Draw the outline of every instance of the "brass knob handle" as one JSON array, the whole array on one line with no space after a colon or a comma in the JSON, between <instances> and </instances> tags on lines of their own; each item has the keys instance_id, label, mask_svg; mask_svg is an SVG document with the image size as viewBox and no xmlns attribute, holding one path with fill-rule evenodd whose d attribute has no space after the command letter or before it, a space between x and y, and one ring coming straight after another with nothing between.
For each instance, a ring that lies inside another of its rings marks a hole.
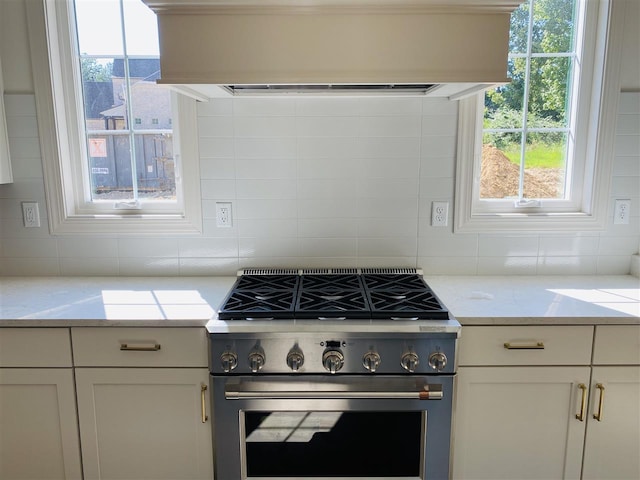
<instances>
[{"instance_id":1,"label":"brass knob handle","mask_svg":"<svg viewBox=\"0 0 640 480\"><path fill-rule=\"evenodd\" d=\"M596 389L598 389L600 393L599 398L598 406L598 410L594 415L593 413L593 418L598 421L602 421L603 413L604 400L604 396L605 388L603 384L599 383L596 384Z\"/></svg>"},{"instance_id":2,"label":"brass knob handle","mask_svg":"<svg viewBox=\"0 0 640 480\"><path fill-rule=\"evenodd\" d=\"M585 416L587 400L587 388L585 384L584 383L580 383L579 385L578 383L578 388L582 391L581 406L580 412L576 415L576 419L577 419L582 422L585 420Z\"/></svg>"}]
</instances>

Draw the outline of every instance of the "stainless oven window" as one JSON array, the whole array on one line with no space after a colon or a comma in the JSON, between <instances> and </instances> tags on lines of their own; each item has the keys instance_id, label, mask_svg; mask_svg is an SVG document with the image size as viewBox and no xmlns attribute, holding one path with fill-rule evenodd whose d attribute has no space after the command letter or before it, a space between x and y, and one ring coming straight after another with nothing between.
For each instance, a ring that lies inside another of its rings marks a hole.
<instances>
[{"instance_id":1,"label":"stainless oven window","mask_svg":"<svg viewBox=\"0 0 640 480\"><path fill-rule=\"evenodd\" d=\"M241 436L245 455L247 477L252 478L308 478L314 477L390 478L420 478L423 461L425 426L425 413L421 411L305 411L244 411Z\"/></svg>"}]
</instances>

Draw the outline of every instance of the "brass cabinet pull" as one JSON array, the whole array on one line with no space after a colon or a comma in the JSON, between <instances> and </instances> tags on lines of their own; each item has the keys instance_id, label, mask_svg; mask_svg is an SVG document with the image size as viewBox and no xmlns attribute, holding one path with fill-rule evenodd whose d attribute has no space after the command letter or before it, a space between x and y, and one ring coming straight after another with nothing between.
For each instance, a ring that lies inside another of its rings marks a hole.
<instances>
[{"instance_id":1,"label":"brass cabinet pull","mask_svg":"<svg viewBox=\"0 0 640 480\"><path fill-rule=\"evenodd\" d=\"M602 421L603 413L604 398L604 394L605 388L603 384L597 382L596 387L600 392L598 407L598 411L594 414L593 413L593 418L598 421Z\"/></svg>"},{"instance_id":2,"label":"brass cabinet pull","mask_svg":"<svg viewBox=\"0 0 640 480\"><path fill-rule=\"evenodd\" d=\"M581 408L579 413L575 415L577 419L582 422L585 420L585 414L587 402L587 387L585 384L581 383L579 385L578 383L578 388L582 390Z\"/></svg>"},{"instance_id":3,"label":"brass cabinet pull","mask_svg":"<svg viewBox=\"0 0 640 480\"><path fill-rule=\"evenodd\" d=\"M206 413L206 395L207 386L203 384L201 386L201 417L202 423L207 423L205 422L209 419Z\"/></svg>"},{"instance_id":4,"label":"brass cabinet pull","mask_svg":"<svg viewBox=\"0 0 640 480\"><path fill-rule=\"evenodd\" d=\"M537 350L545 348L543 341L539 341L534 343L527 343L513 344L509 342L504 342L504 348L511 350L530 350L532 349Z\"/></svg>"},{"instance_id":5,"label":"brass cabinet pull","mask_svg":"<svg viewBox=\"0 0 640 480\"><path fill-rule=\"evenodd\" d=\"M141 344L136 344L120 343L120 351L159 351L161 348L161 344L153 344L149 345Z\"/></svg>"}]
</instances>

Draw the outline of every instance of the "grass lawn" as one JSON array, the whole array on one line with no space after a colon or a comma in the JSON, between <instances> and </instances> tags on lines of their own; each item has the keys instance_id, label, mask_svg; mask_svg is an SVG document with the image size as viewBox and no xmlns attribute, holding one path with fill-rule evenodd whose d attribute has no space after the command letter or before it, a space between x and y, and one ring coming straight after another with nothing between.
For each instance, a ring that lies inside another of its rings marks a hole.
<instances>
[{"instance_id":1,"label":"grass lawn","mask_svg":"<svg viewBox=\"0 0 640 480\"><path fill-rule=\"evenodd\" d=\"M564 168L565 145L560 143L551 145L542 144L528 145L526 153L526 168ZM504 154L508 157L510 161L517 165L520 165L520 146L517 144L512 144L503 149Z\"/></svg>"}]
</instances>

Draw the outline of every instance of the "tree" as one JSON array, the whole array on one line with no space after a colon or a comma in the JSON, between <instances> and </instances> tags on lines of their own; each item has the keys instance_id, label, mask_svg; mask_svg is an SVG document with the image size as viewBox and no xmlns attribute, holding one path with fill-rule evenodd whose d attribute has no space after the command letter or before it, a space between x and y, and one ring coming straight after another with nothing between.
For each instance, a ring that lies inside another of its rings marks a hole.
<instances>
[{"instance_id":1,"label":"tree","mask_svg":"<svg viewBox=\"0 0 640 480\"><path fill-rule=\"evenodd\" d=\"M111 81L111 75L113 66L113 62L104 63L104 64L98 62L95 58L82 57L80 58L81 64L82 82L104 82Z\"/></svg>"}]
</instances>

